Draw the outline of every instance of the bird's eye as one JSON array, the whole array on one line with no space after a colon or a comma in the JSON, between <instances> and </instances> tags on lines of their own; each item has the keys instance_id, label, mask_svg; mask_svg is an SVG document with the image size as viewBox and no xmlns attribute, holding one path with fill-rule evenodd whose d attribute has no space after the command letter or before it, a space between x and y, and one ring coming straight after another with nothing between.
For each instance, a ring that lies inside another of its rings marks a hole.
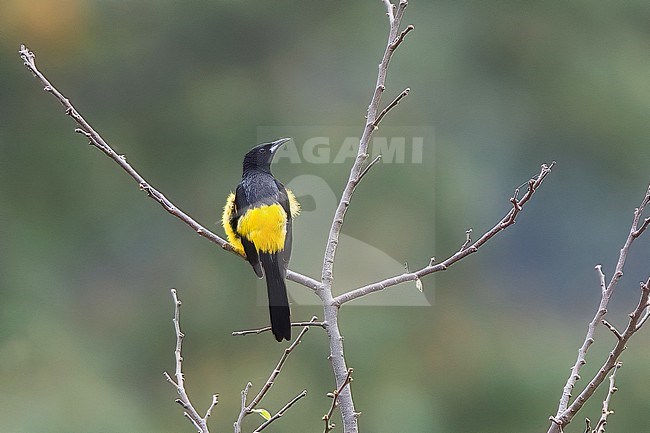
<instances>
[{"instance_id":1,"label":"bird's eye","mask_svg":"<svg viewBox=\"0 0 650 433\"><path fill-rule=\"evenodd\" d=\"M259 153L264 153L265 151L264 147L263 149L262 147L260 150L259 148Z\"/></svg>"}]
</instances>

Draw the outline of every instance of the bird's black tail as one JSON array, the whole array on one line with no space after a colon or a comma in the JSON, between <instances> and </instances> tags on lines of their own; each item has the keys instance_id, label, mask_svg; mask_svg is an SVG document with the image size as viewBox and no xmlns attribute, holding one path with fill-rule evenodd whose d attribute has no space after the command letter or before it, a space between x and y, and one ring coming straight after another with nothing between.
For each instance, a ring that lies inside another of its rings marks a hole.
<instances>
[{"instance_id":1,"label":"bird's black tail","mask_svg":"<svg viewBox=\"0 0 650 433\"><path fill-rule=\"evenodd\" d=\"M286 288L284 271L279 263L277 254L259 253L260 258L266 279L269 304L269 308L272 331L277 341L280 342L284 339L291 340L291 332L290 311Z\"/></svg>"}]
</instances>

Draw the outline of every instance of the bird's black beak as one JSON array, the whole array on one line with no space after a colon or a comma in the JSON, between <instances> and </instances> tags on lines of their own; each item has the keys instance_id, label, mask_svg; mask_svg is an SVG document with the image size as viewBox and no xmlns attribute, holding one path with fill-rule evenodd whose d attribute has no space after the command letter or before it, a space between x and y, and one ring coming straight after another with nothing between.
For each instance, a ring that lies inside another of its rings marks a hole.
<instances>
[{"instance_id":1,"label":"bird's black beak","mask_svg":"<svg viewBox=\"0 0 650 433\"><path fill-rule=\"evenodd\" d=\"M273 155L277 149L285 143L291 140L291 138L283 138L272 142L270 149L270 151Z\"/></svg>"}]
</instances>

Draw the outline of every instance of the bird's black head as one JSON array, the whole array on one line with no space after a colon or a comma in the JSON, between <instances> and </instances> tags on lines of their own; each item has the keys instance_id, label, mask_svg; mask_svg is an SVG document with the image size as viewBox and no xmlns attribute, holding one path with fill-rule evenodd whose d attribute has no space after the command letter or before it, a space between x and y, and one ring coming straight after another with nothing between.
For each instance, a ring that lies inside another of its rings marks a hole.
<instances>
[{"instance_id":1,"label":"bird's black head","mask_svg":"<svg viewBox=\"0 0 650 433\"><path fill-rule=\"evenodd\" d=\"M251 170L259 170L271 173L270 172L270 165L277 150L281 145L290 140L290 138L283 138L272 142L260 144L253 148L244 156L243 167L244 172Z\"/></svg>"}]
</instances>

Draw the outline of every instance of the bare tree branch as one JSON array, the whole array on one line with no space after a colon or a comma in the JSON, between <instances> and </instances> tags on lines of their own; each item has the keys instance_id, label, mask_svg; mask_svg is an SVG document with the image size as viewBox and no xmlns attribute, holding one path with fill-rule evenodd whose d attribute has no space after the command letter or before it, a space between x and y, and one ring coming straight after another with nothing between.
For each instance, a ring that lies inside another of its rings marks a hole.
<instances>
[{"instance_id":1,"label":"bare tree branch","mask_svg":"<svg viewBox=\"0 0 650 433\"><path fill-rule=\"evenodd\" d=\"M201 236L214 243L226 250L241 257L227 241L212 232L200 224L174 204L148 182L128 163L125 155L118 154L83 117L70 102L37 68L35 62L35 55L25 45L21 45L20 54L24 64L43 85L45 91L53 95L65 107L65 114L71 117L79 127L74 131L85 136L91 144L100 150L122 168L130 176L136 181L140 189L157 202L168 212L180 220ZM316 291L320 283L312 278L289 270L286 275L288 279Z\"/></svg>"},{"instance_id":2,"label":"bare tree branch","mask_svg":"<svg viewBox=\"0 0 650 433\"><path fill-rule=\"evenodd\" d=\"M286 278L289 280L301 285L314 291L316 291L321 287L321 283L314 279L310 277L288 269L286 272Z\"/></svg>"},{"instance_id":3,"label":"bare tree branch","mask_svg":"<svg viewBox=\"0 0 650 433\"><path fill-rule=\"evenodd\" d=\"M552 422L547 433L561 433L564 427L569 424L578 412L590 398L607 377L608 372L615 368L622 353L627 347L627 343L632 336L640 329L639 324L649 306L648 300L650 296L650 278L645 283L641 283L641 294L638 305L630 315L628 324L625 330L621 333L621 337L611 351L603 364L583 390L569 406L562 412L549 418ZM579 380L579 376L572 375L569 379L574 379L573 384ZM583 358L580 367L587 363Z\"/></svg>"},{"instance_id":4,"label":"bare tree branch","mask_svg":"<svg viewBox=\"0 0 650 433\"><path fill-rule=\"evenodd\" d=\"M181 302L177 295L176 289L171 289L171 293L174 301L174 314L173 321L175 329L176 338L175 357L175 380L166 372L163 373L167 381L174 385L180 397L175 401L184 408L184 414L192 423L197 429L198 433L209 433L207 425L207 420L213 409L218 404L218 394L214 394L212 401L206 412L205 416L202 417L193 406L185 389L184 380L184 375L182 371L182 343L184 336L180 327L180 310Z\"/></svg>"},{"instance_id":5,"label":"bare tree branch","mask_svg":"<svg viewBox=\"0 0 650 433\"><path fill-rule=\"evenodd\" d=\"M550 417L551 423L547 433L561 433L564 427L569 423L606 378L608 373L617 365L619 357L626 347L628 341L641 327L647 321L650 292L650 277L645 283L641 283L641 293L638 305L629 316L628 324L623 332L617 330L604 319L611 298L623 273L624 266L631 246L636 239L645 231L648 225L645 220L639 225L646 206L650 201L650 186L649 186L640 206L635 209L631 228L623 246L620 251L618 260L612 277L607 285L605 285L606 278L600 265L595 266L599 276L601 292L601 300L594 316L589 323L584 341L578 351L578 355L563 390L556 414ZM603 324L614 333L617 338L616 344L599 370L572 403L571 400L572 392L580 377L580 371L586 363L586 354L595 341L594 337L596 328L599 324Z\"/></svg>"},{"instance_id":6,"label":"bare tree branch","mask_svg":"<svg viewBox=\"0 0 650 433\"><path fill-rule=\"evenodd\" d=\"M241 433L242 424L244 417L254 412L254 410L271 388L286 362L289 356L300 343L305 333L309 330L310 326L305 326L289 347L286 348L276 366L263 386L250 403L246 404L248 392L253 385L249 382L242 392L242 403L240 412L238 417L234 424L234 433ZM289 405L289 407L296 402L292 400ZM303 397L296 397L296 401ZM276 419L280 416L279 414Z\"/></svg>"},{"instance_id":7,"label":"bare tree branch","mask_svg":"<svg viewBox=\"0 0 650 433\"><path fill-rule=\"evenodd\" d=\"M396 8L389 0L384 0L389 20L389 33L384 53L379 64L375 88L367 110L366 123L360 140L356 158L350 170L349 177L334 215L327 240L321 275L321 285L316 289L316 293L320 298L323 304L324 318L330 349L329 357L338 388L345 383L348 369L344 355L343 340L338 324L338 308L332 295L333 267L341 230L354 190L372 163L364 169L364 164L368 157L368 147L372 136L377 127L382 94L384 91L389 63L395 51L413 27L400 31L403 14L408 4L408 0L400 0ZM344 388L339 398L339 409L341 413L345 433L358 433L357 415L349 386ZM393 105L397 105L400 98ZM386 112L391 108L390 104Z\"/></svg>"},{"instance_id":8,"label":"bare tree branch","mask_svg":"<svg viewBox=\"0 0 650 433\"><path fill-rule=\"evenodd\" d=\"M333 264L343 221L353 193L360 179L364 163L368 157L367 151L370 141L378 123L379 109L383 92L384 92L388 66L394 52L404 38L400 33L401 22L405 8L409 2L405 0L401 0L398 5L396 13L395 8L391 1L385 0L390 26L389 34L386 48L378 68L378 72L375 89L368 107L365 127L360 141L356 159L350 171L349 178L336 210L329 233L321 279L324 286L331 287L333 276ZM396 102L388 106L386 112L398 103L409 91L405 91L398 97ZM409 32L405 31L404 35Z\"/></svg>"},{"instance_id":9,"label":"bare tree branch","mask_svg":"<svg viewBox=\"0 0 650 433\"><path fill-rule=\"evenodd\" d=\"M339 306L358 298L372 293L377 292L398 284L410 281L415 281L429 274L445 270L462 259L478 251L478 249L498 233L515 223L517 215L520 213L525 205L541 185L546 177L551 172L554 162L549 165L542 165L539 174L528 182L528 188L526 193L519 199L517 189L511 200L513 205L509 212L496 224L473 243L469 244L466 241L457 252L443 261L436 264L432 260L426 267L414 272L406 272L400 275L396 276L349 291L334 298L335 305ZM466 232L467 239L472 240Z\"/></svg>"}]
</instances>

